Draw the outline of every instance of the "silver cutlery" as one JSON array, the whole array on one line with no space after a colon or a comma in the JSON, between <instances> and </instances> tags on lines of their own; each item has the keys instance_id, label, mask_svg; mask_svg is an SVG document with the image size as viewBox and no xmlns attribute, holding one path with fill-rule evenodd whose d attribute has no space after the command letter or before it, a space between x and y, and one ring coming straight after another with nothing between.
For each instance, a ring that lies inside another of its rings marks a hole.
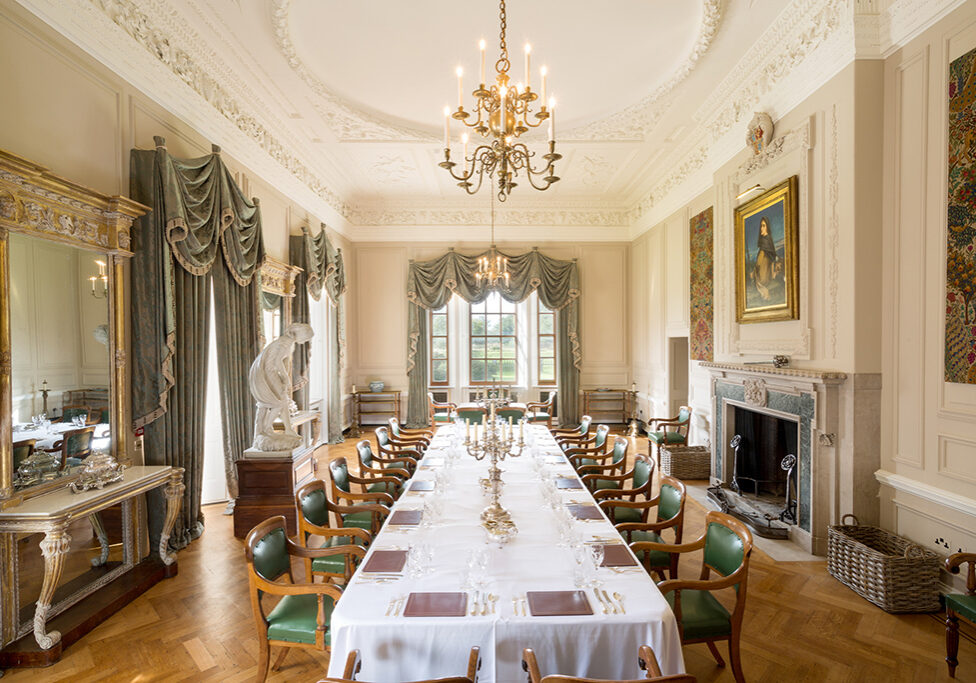
<instances>
[{"instance_id":1,"label":"silver cutlery","mask_svg":"<svg viewBox=\"0 0 976 683\"><path fill-rule=\"evenodd\" d=\"M385 614L386 618L390 616L394 606L399 598L391 598L388 604L388 607Z\"/></svg>"},{"instance_id":2,"label":"silver cutlery","mask_svg":"<svg viewBox=\"0 0 976 683\"><path fill-rule=\"evenodd\" d=\"M398 604L394 614L394 616L400 616L401 612L405 606L406 598L408 596L401 596L398 601Z\"/></svg>"},{"instance_id":3,"label":"silver cutlery","mask_svg":"<svg viewBox=\"0 0 976 683\"><path fill-rule=\"evenodd\" d=\"M479 614L479 601L480 591L476 591L474 595L473 606L470 612L472 616Z\"/></svg>"},{"instance_id":4,"label":"silver cutlery","mask_svg":"<svg viewBox=\"0 0 976 683\"><path fill-rule=\"evenodd\" d=\"M491 607L490 611L493 615L496 610L496 603L498 596L494 594L490 594L489 599L491 603Z\"/></svg>"},{"instance_id":5,"label":"silver cutlery","mask_svg":"<svg viewBox=\"0 0 976 683\"><path fill-rule=\"evenodd\" d=\"M624 614L627 614L623 602L623 596L618 592L613 592L613 596L617 601L620 605L621 612Z\"/></svg>"},{"instance_id":6,"label":"silver cutlery","mask_svg":"<svg viewBox=\"0 0 976 683\"><path fill-rule=\"evenodd\" d=\"M602 607L603 614L609 614L609 609L607 605L604 601L600 593L599 589L594 588L594 593L598 601Z\"/></svg>"},{"instance_id":7,"label":"silver cutlery","mask_svg":"<svg viewBox=\"0 0 976 683\"><path fill-rule=\"evenodd\" d=\"M514 615L518 616L519 614L518 606L519 604L519 599L517 596L513 596L512 599L513 611Z\"/></svg>"},{"instance_id":8,"label":"silver cutlery","mask_svg":"<svg viewBox=\"0 0 976 683\"><path fill-rule=\"evenodd\" d=\"M612 613L617 614L620 612L617 606L611 599L609 595L605 589L598 589L603 591L602 592L606 602L609 604L612 609Z\"/></svg>"},{"instance_id":9,"label":"silver cutlery","mask_svg":"<svg viewBox=\"0 0 976 683\"><path fill-rule=\"evenodd\" d=\"M482 602L482 606L480 614L482 616L486 616L489 612L489 602L491 599L491 593L483 596Z\"/></svg>"}]
</instances>

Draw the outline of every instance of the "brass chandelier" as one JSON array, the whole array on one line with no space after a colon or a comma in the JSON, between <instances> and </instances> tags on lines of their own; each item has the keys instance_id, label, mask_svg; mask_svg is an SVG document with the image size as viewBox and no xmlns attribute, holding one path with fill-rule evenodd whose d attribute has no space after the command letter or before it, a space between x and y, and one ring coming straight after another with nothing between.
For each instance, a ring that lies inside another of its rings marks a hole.
<instances>
[{"instance_id":1,"label":"brass chandelier","mask_svg":"<svg viewBox=\"0 0 976 683\"><path fill-rule=\"evenodd\" d=\"M483 282L489 290L497 290L503 287L507 289L510 281L510 274L508 270L508 257L502 255L498 251L494 242L494 208L493 204L494 194L494 187L490 193L490 238L491 246L487 255L478 258L478 268L475 274L476 279L479 283Z\"/></svg>"},{"instance_id":2,"label":"brass chandelier","mask_svg":"<svg viewBox=\"0 0 976 683\"><path fill-rule=\"evenodd\" d=\"M463 70L457 67L458 87L458 106L454 112L445 106L444 143L444 161L440 163L468 194L474 194L480 189L486 175L497 180L499 201L504 201L516 185L515 179L522 171L534 189L545 190L559 180L553 164L562 157L555 151L554 100L546 101L546 66L541 68L541 96L531 89L530 67L531 45L525 45L525 83L510 84L510 64L506 41L506 0L500 0L500 53L495 65L495 82L486 88L486 43L480 40L481 65L479 86L472 93L476 99L473 114L464 109ZM469 157L467 150L468 132L462 133L462 155L460 164L451 161L451 118L459 121L463 127L474 129L486 141L477 146ZM548 152L540 157L545 163L533 168L532 159L537 155L518 139L531 129L539 127L548 120ZM538 110L533 113L530 106L537 100L541 100Z\"/></svg>"}]
</instances>

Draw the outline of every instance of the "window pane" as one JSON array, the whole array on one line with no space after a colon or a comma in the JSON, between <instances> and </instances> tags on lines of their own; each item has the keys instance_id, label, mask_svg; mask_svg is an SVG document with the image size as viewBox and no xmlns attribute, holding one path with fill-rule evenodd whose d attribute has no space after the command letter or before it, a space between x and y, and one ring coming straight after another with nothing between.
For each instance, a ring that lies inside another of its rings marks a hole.
<instances>
[{"instance_id":1,"label":"window pane","mask_svg":"<svg viewBox=\"0 0 976 683\"><path fill-rule=\"evenodd\" d=\"M447 315L432 315L432 335L437 336L447 336Z\"/></svg>"},{"instance_id":2,"label":"window pane","mask_svg":"<svg viewBox=\"0 0 976 683\"><path fill-rule=\"evenodd\" d=\"M539 338L539 356L545 358L554 356L554 338L552 337L545 336Z\"/></svg>"},{"instance_id":3,"label":"window pane","mask_svg":"<svg viewBox=\"0 0 976 683\"><path fill-rule=\"evenodd\" d=\"M448 369L447 360L434 360L432 363L432 382L446 382L448 378Z\"/></svg>"},{"instance_id":4,"label":"window pane","mask_svg":"<svg viewBox=\"0 0 976 683\"><path fill-rule=\"evenodd\" d=\"M496 314L497 315L488 314L487 317L486 333L489 335L498 335L500 331L500 316Z\"/></svg>"},{"instance_id":5,"label":"window pane","mask_svg":"<svg viewBox=\"0 0 976 683\"><path fill-rule=\"evenodd\" d=\"M485 340L483 337L479 338L476 337L471 339L471 358L485 358Z\"/></svg>"},{"instance_id":6,"label":"window pane","mask_svg":"<svg viewBox=\"0 0 976 683\"><path fill-rule=\"evenodd\" d=\"M540 364L540 381L555 381L554 359L543 359Z\"/></svg>"},{"instance_id":7,"label":"window pane","mask_svg":"<svg viewBox=\"0 0 976 683\"><path fill-rule=\"evenodd\" d=\"M486 379L490 381L500 381L500 360L487 360L487 372Z\"/></svg>"},{"instance_id":8,"label":"window pane","mask_svg":"<svg viewBox=\"0 0 976 683\"><path fill-rule=\"evenodd\" d=\"M471 335L485 335L485 320L483 315L473 315L471 318Z\"/></svg>"},{"instance_id":9,"label":"window pane","mask_svg":"<svg viewBox=\"0 0 976 683\"><path fill-rule=\"evenodd\" d=\"M551 309L546 306L540 299L538 303L540 313L550 313Z\"/></svg>"},{"instance_id":10,"label":"window pane","mask_svg":"<svg viewBox=\"0 0 976 683\"><path fill-rule=\"evenodd\" d=\"M541 315L539 319L539 330L540 334L550 334L554 333L554 316L550 314Z\"/></svg>"},{"instance_id":11,"label":"window pane","mask_svg":"<svg viewBox=\"0 0 976 683\"><path fill-rule=\"evenodd\" d=\"M487 380L486 379L485 361L471 361L471 377L472 381L479 382Z\"/></svg>"},{"instance_id":12,"label":"window pane","mask_svg":"<svg viewBox=\"0 0 976 683\"><path fill-rule=\"evenodd\" d=\"M502 358L516 358L516 339L513 337L507 337L502 339Z\"/></svg>"},{"instance_id":13,"label":"window pane","mask_svg":"<svg viewBox=\"0 0 976 683\"><path fill-rule=\"evenodd\" d=\"M499 358L501 355L501 339L497 337L490 337L486 338L487 344L486 358Z\"/></svg>"},{"instance_id":14,"label":"window pane","mask_svg":"<svg viewBox=\"0 0 976 683\"><path fill-rule=\"evenodd\" d=\"M516 331L516 316L513 314L504 314L502 317L501 333L505 335L515 335Z\"/></svg>"},{"instance_id":15,"label":"window pane","mask_svg":"<svg viewBox=\"0 0 976 683\"><path fill-rule=\"evenodd\" d=\"M516 360L502 360L502 381L510 382L514 382L516 378Z\"/></svg>"},{"instance_id":16,"label":"window pane","mask_svg":"<svg viewBox=\"0 0 976 683\"><path fill-rule=\"evenodd\" d=\"M501 304L501 311L506 312L510 312L515 313L516 304L507 301L502 298L500 302Z\"/></svg>"},{"instance_id":17,"label":"window pane","mask_svg":"<svg viewBox=\"0 0 976 683\"><path fill-rule=\"evenodd\" d=\"M444 337L436 337L432 339L432 358L447 358L447 339Z\"/></svg>"}]
</instances>

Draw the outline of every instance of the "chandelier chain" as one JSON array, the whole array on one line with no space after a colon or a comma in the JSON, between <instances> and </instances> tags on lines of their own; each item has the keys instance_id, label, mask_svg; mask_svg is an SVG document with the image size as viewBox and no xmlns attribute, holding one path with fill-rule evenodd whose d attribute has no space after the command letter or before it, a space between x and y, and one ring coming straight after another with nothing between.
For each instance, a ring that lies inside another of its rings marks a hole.
<instances>
[{"instance_id":1,"label":"chandelier chain","mask_svg":"<svg viewBox=\"0 0 976 683\"><path fill-rule=\"evenodd\" d=\"M496 62L496 70L500 72L507 73L510 67L510 62L508 56L506 37L507 19L505 0L500 0L500 9L499 13L500 25L500 53L499 58Z\"/></svg>"}]
</instances>

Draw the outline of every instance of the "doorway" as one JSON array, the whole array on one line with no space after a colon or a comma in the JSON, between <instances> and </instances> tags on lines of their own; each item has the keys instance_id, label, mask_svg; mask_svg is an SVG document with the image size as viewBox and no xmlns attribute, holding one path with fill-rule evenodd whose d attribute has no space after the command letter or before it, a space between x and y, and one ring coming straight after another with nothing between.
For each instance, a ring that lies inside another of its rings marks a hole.
<instances>
[{"instance_id":1,"label":"doorway","mask_svg":"<svg viewBox=\"0 0 976 683\"><path fill-rule=\"evenodd\" d=\"M689 345L687 337L670 337L669 342L669 391L668 400L669 404L668 415L676 415L680 406L688 405L689 387Z\"/></svg>"}]
</instances>

